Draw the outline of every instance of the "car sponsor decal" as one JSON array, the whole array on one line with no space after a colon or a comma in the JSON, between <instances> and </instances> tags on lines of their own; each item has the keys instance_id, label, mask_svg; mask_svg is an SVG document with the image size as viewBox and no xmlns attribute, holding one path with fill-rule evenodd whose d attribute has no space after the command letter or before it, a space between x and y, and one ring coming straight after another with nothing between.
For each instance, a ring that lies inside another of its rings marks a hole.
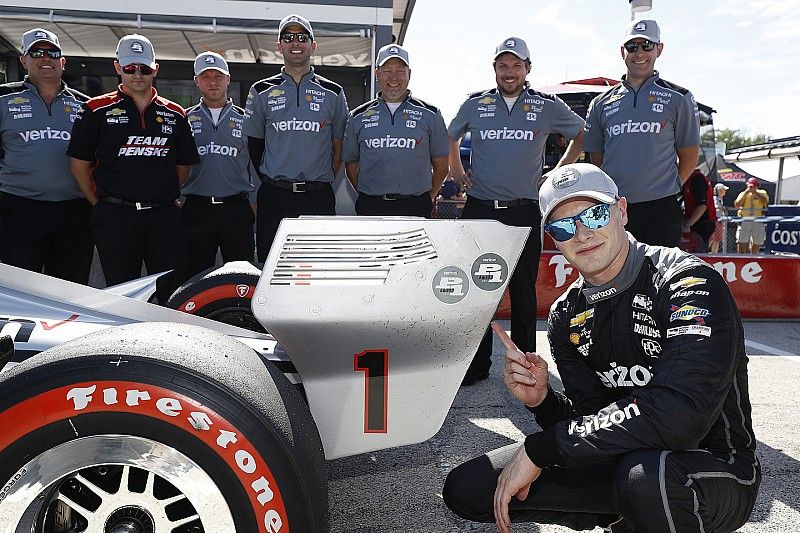
<instances>
[{"instance_id":1,"label":"car sponsor decal","mask_svg":"<svg viewBox=\"0 0 800 533\"><path fill-rule=\"evenodd\" d=\"M142 415L176 427L202 441L213 453L217 454L239 480L256 514L259 533L289 531L288 514L277 482L267 463L246 436L227 420L207 406L183 394L150 384L124 381L98 381L79 383L46 391L9 407L0 414L0 424L5 428L14 428L0 434L0 449L5 449L21 437L57 421L66 420L86 414L115 412Z\"/></svg>"},{"instance_id":2,"label":"car sponsor decal","mask_svg":"<svg viewBox=\"0 0 800 533\"><path fill-rule=\"evenodd\" d=\"M485 253L480 256L474 261L471 269L472 279L473 283L480 289L486 291L492 291L500 288L507 279L509 270L506 261L499 255L495 253Z\"/></svg>"},{"instance_id":3,"label":"car sponsor decal","mask_svg":"<svg viewBox=\"0 0 800 533\"><path fill-rule=\"evenodd\" d=\"M683 305L679 307L671 304L671 314L669 319L671 323L677 320L686 321L694 320L699 324L704 324L704 317L709 316L709 311L703 308L699 308L691 305Z\"/></svg>"},{"instance_id":4,"label":"car sponsor decal","mask_svg":"<svg viewBox=\"0 0 800 533\"><path fill-rule=\"evenodd\" d=\"M684 335L698 335L710 337L711 333L711 327L697 324L690 325L680 326L667 329L666 334L667 338Z\"/></svg>"},{"instance_id":5,"label":"car sponsor decal","mask_svg":"<svg viewBox=\"0 0 800 533\"><path fill-rule=\"evenodd\" d=\"M650 297L646 295L640 294L636 294L633 299L632 306L636 308L642 309L648 312L652 311L652 301Z\"/></svg>"},{"instance_id":6,"label":"car sponsor decal","mask_svg":"<svg viewBox=\"0 0 800 533\"><path fill-rule=\"evenodd\" d=\"M570 320L570 327L574 327L583 326L587 320L593 317L594 313L594 308L590 308L590 309L578 314Z\"/></svg>"},{"instance_id":7,"label":"car sponsor decal","mask_svg":"<svg viewBox=\"0 0 800 533\"><path fill-rule=\"evenodd\" d=\"M671 284L670 283L669 290L674 291L678 288L687 288L698 285L705 284L707 280L705 278L691 277L687 277Z\"/></svg>"},{"instance_id":8,"label":"car sponsor decal","mask_svg":"<svg viewBox=\"0 0 800 533\"><path fill-rule=\"evenodd\" d=\"M635 333L646 336L646 337L661 338L661 334L658 329L650 326L638 323L633 323L633 329Z\"/></svg>"},{"instance_id":9,"label":"car sponsor decal","mask_svg":"<svg viewBox=\"0 0 800 533\"><path fill-rule=\"evenodd\" d=\"M256 286L240 284L227 284L211 288L196 295L181 305L178 310L192 314L194 311L198 310L211 303L221 300L231 298L251 298ZM246 293L244 287L248 289Z\"/></svg>"},{"instance_id":10,"label":"car sponsor decal","mask_svg":"<svg viewBox=\"0 0 800 533\"><path fill-rule=\"evenodd\" d=\"M641 344L644 351L647 355L653 357L661 353L662 349L660 345L657 341L650 339L642 339Z\"/></svg>"},{"instance_id":11,"label":"car sponsor decal","mask_svg":"<svg viewBox=\"0 0 800 533\"><path fill-rule=\"evenodd\" d=\"M434 295L442 302L448 304L454 304L460 302L467 294L469 290L469 278L463 270L455 266L441 268L433 277L432 282L432 287Z\"/></svg>"}]
</instances>

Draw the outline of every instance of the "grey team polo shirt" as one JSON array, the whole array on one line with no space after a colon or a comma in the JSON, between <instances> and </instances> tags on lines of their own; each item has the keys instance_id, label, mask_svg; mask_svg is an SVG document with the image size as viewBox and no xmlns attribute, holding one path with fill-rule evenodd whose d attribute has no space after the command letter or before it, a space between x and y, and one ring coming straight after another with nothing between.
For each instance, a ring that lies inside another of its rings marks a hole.
<instances>
[{"instance_id":1,"label":"grey team polo shirt","mask_svg":"<svg viewBox=\"0 0 800 533\"><path fill-rule=\"evenodd\" d=\"M342 139L348 116L348 108L345 94L341 86L316 74L312 67L311 71L303 76L299 85L282 69L281 74L256 82L250 89L245 108L244 136L265 139L265 150L259 171L269 179L300 182L311 181L332 182L334 178L332 166L332 139Z\"/></svg>"},{"instance_id":2,"label":"grey team polo shirt","mask_svg":"<svg viewBox=\"0 0 800 533\"><path fill-rule=\"evenodd\" d=\"M660 78L656 71L637 91L624 81L593 99L588 110L584 146L585 152L600 152L604 153L602 168L617 184L620 194L632 203L640 203L675 195L682 190L678 174L676 149L700 145L699 118L696 102L688 90Z\"/></svg>"},{"instance_id":3,"label":"grey team polo shirt","mask_svg":"<svg viewBox=\"0 0 800 533\"><path fill-rule=\"evenodd\" d=\"M0 191L19 196L41 201L62 201L83 197L70 170L70 158L65 155L71 136L73 123L83 103L88 97L62 84L62 89L49 106L43 101L36 88L26 77L24 81L0 85Z\"/></svg>"},{"instance_id":4,"label":"grey team polo shirt","mask_svg":"<svg viewBox=\"0 0 800 533\"><path fill-rule=\"evenodd\" d=\"M538 199L538 182L541 177L546 139L549 134L555 132L560 133L569 139L575 138L584 126L584 121L577 115L557 96L541 93L529 88L527 84L510 111L497 88L471 94L460 108L448 129L451 139L457 139L469 131L471 135L472 188L468 192L469 196L486 200Z\"/></svg>"},{"instance_id":5,"label":"grey team polo shirt","mask_svg":"<svg viewBox=\"0 0 800 533\"><path fill-rule=\"evenodd\" d=\"M249 156L247 139L243 134L244 110L228 101L220 112L218 123L214 124L210 111L201 98L201 102L187 110L187 117L193 133L201 162L191 167L190 175L180 192L185 195L197 195L211 197L224 197L244 192L251 193L254 189L254 174Z\"/></svg>"},{"instance_id":6,"label":"grey team polo shirt","mask_svg":"<svg viewBox=\"0 0 800 533\"><path fill-rule=\"evenodd\" d=\"M359 163L358 192L374 196L386 194L420 195L431 190L432 180L432 169L431 158L449 156L449 138L443 118L439 110L421 100L411 97L410 93L393 115L381 95L353 110L345 132L343 151L343 161Z\"/></svg>"}]
</instances>

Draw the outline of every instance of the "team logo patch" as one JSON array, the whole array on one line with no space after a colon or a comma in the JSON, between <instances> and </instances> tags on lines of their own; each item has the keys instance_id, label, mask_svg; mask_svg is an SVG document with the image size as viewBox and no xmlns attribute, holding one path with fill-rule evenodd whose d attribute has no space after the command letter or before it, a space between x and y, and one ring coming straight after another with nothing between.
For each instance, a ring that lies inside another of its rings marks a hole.
<instances>
[{"instance_id":1,"label":"team logo patch","mask_svg":"<svg viewBox=\"0 0 800 533\"><path fill-rule=\"evenodd\" d=\"M652 300L648 296L641 294L636 294L633 299L632 303L632 307L642 309L648 312L652 311Z\"/></svg>"},{"instance_id":2,"label":"team logo patch","mask_svg":"<svg viewBox=\"0 0 800 533\"><path fill-rule=\"evenodd\" d=\"M644 22L640 22L638 23L637 23L634 29L638 32L645 31L646 31L647 27L646 23Z\"/></svg>"},{"instance_id":3,"label":"team logo patch","mask_svg":"<svg viewBox=\"0 0 800 533\"><path fill-rule=\"evenodd\" d=\"M711 327L697 324L693 324L691 325L686 325L667 329L666 336L668 338L685 335L698 335L710 337L711 333Z\"/></svg>"},{"instance_id":4,"label":"team logo patch","mask_svg":"<svg viewBox=\"0 0 800 533\"><path fill-rule=\"evenodd\" d=\"M505 47L510 48L515 48L517 45L515 40L513 39L508 39L505 43Z\"/></svg>"},{"instance_id":5,"label":"team logo patch","mask_svg":"<svg viewBox=\"0 0 800 533\"><path fill-rule=\"evenodd\" d=\"M212 56L206 56L204 60L206 64L215 64L215 58Z\"/></svg>"},{"instance_id":6,"label":"team logo patch","mask_svg":"<svg viewBox=\"0 0 800 533\"><path fill-rule=\"evenodd\" d=\"M138 41L135 41L131 43L130 48L132 52L137 53L143 53L144 49L142 43Z\"/></svg>"},{"instance_id":7,"label":"team logo patch","mask_svg":"<svg viewBox=\"0 0 800 533\"><path fill-rule=\"evenodd\" d=\"M35 37L35 38L40 39L47 39L48 35L46 34L47 33L39 31L41 32L36 32Z\"/></svg>"},{"instance_id":8,"label":"team logo patch","mask_svg":"<svg viewBox=\"0 0 800 533\"><path fill-rule=\"evenodd\" d=\"M685 321L694 320L699 324L704 324L704 320L703 317L709 316L709 311L706 309L700 308L690 305L684 305L679 307L672 304L671 309L670 321L674 321L678 320Z\"/></svg>"},{"instance_id":9,"label":"team logo patch","mask_svg":"<svg viewBox=\"0 0 800 533\"><path fill-rule=\"evenodd\" d=\"M691 277L686 277L674 283L670 284L670 291L673 291L678 288L686 288L691 287L697 285L705 284L707 280L705 278Z\"/></svg>"},{"instance_id":10,"label":"team logo patch","mask_svg":"<svg viewBox=\"0 0 800 533\"><path fill-rule=\"evenodd\" d=\"M554 188L558 189L562 189L567 188L577 183L578 179L578 175L573 169L569 168L565 168L558 173L553 179L552 183Z\"/></svg>"},{"instance_id":11,"label":"team logo patch","mask_svg":"<svg viewBox=\"0 0 800 533\"><path fill-rule=\"evenodd\" d=\"M594 314L594 308L591 308L577 315L570 320L570 327L583 326L589 318L592 318Z\"/></svg>"},{"instance_id":12,"label":"team logo patch","mask_svg":"<svg viewBox=\"0 0 800 533\"><path fill-rule=\"evenodd\" d=\"M653 103L652 106L653 111L659 113L663 112L663 105L659 103Z\"/></svg>"},{"instance_id":13,"label":"team logo patch","mask_svg":"<svg viewBox=\"0 0 800 533\"><path fill-rule=\"evenodd\" d=\"M650 339L642 339L641 344L644 351L647 355L652 357L661 353L662 349L660 345L657 341Z\"/></svg>"}]
</instances>

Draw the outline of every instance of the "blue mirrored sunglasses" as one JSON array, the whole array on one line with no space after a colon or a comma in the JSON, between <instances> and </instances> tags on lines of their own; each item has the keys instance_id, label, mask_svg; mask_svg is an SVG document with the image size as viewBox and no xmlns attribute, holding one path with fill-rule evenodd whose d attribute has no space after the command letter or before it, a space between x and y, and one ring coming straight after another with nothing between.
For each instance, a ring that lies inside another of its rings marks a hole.
<instances>
[{"instance_id":1,"label":"blue mirrored sunglasses","mask_svg":"<svg viewBox=\"0 0 800 533\"><path fill-rule=\"evenodd\" d=\"M599 229L605 227L609 222L611 218L611 204L599 203L586 209L577 215L556 220L545 225L544 229L555 241L564 242L573 238L577 230L576 221L580 221L587 229Z\"/></svg>"}]
</instances>

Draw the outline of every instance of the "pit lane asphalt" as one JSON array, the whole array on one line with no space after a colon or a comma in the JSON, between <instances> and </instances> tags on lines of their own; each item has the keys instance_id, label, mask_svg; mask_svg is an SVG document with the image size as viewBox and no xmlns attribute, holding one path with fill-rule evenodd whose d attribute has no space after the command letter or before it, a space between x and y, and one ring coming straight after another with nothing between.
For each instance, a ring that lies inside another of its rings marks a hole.
<instances>
[{"instance_id":1,"label":"pit lane asphalt","mask_svg":"<svg viewBox=\"0 0 800 533\"><path fill-rule=\"evenodd\" d=\"M493 363L490 378L471 387L460 389L443 427L433 438L421 444L329 461L331 531L337 533L355 533L416 532L420 533L495 532L494 526L463 521L449 512L442 502L441 489L446 474L454 466L487 450L518 441L537 428L530 415L506 390L502 380L501 364L504 351L495 337ZM758 454L762 463L763 479L757 503L749 522L738 531L745 533L782 533L800 530L800 404L797 400L796 386L800 381L800 322L745 321L747 352L750 357L749 376L754 428L758 441ZM561 527L519 524L512 527L514 532L564 533L572 530ZM549 359L544 321L538 324L537 343L541 354ZM509 321L500 321L505 329L509 329Z\"/></svg>"}]
</instances>

